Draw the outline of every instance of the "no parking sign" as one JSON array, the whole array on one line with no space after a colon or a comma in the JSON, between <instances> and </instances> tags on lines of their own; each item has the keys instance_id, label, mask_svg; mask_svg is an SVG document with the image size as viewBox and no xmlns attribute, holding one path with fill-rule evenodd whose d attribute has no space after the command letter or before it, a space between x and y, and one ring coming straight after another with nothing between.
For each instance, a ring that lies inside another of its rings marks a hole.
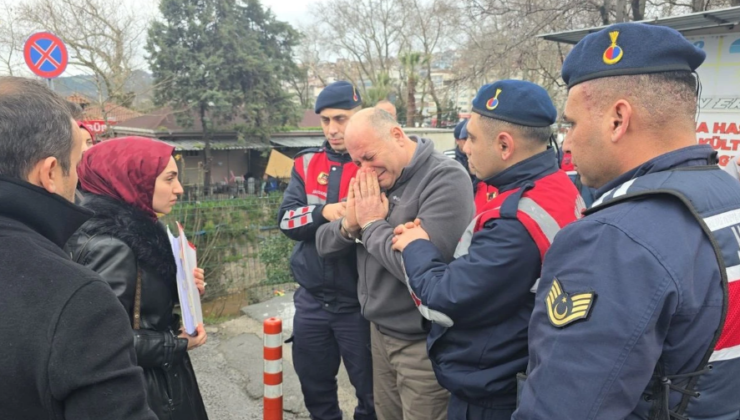
<instances>
[{"instance_id":1,"label":"no parking sign","mask_svg":"<svg viewBox=\"0 0 740 420\"><path fill-rule=\"evenodd\" d=\"M43 78L50 79L60 76L66 69L68 62L68 53L65 45L58 37L48 32L41 32L32 35L26 42L24 48L24 54L25 62L34 74Z\"/></svg>"}]
</instances>

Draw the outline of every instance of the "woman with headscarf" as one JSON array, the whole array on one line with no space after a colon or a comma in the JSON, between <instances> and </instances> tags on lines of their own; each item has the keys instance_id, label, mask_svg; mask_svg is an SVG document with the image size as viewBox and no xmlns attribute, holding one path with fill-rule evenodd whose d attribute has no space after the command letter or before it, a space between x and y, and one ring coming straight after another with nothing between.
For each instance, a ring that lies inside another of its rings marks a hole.
<instances>
[{"instance_id":1,"label":"woman with headscarf","mask_svg":"<svg viewBox=\"0 0 740 420\"><path fill-rule=\"evenodd\" d=\"M105 141L86 151L77 169L84 196L82 206L94 211L96 215L83 225L67 244L67 249L75 261L99 273L109 284L128 313L132 323L138 363L144 370L146 381L149 405L161 420L197 420L208 419L191 363L187 351L205 343L206 337L202 324L198 325L195 338L181 330L180 317L172 313L174 304L178 302L175 261L168 236L163 224L157 220L157 213L168 214L183 191L177 177L177 166L172 156L174 148L162 142L138 137L129 137ZM202 270L196 268L196 284L202 293L205 287Z\"/></svg>"},{"instance_id":2,"label":"woman with headscarf","mask_svg":"<svg viewBox=\"0 0 740 420\"><path fill-rule=\"evenodd\" d=\"M94 146L96 142L94 133L92 129L87 125L77 120L78 127L82 135L82 152L84 153L93 146ZM80 190L80 186L78 181L78 186L75 195L75 204L79 204L82 202L83 196L82 192Z\"/></svg>"},{"instance_id":3,"label":"woman with headscarf","mask_svg":"<svg viewBox=\"0 0 740 420\"><path fill-rule=\"evenodd\" d=\"M94 133L92 129L88 125L81 122L77 122L83 136L83 140L82 151L83 153L95 145L96 141Z\"/></svg>"}]
</instances>

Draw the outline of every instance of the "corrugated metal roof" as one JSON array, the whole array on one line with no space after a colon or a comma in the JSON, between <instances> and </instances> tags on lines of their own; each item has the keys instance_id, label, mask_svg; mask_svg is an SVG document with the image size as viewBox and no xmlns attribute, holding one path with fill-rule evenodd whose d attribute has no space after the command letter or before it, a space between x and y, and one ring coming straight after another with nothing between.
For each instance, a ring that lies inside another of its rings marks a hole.
<instances>
[{"instance_id":1,"label":"corrugated metal roof","mask_svg":"<svg viewBox=\"0 0 740 420\"><path fill-rule=\"evenodd\" d=\"M639 21L643 23L670 27L680 32L686 36L703 35L713 35L740 32L740 7L734 7L725 9L705 11L686 15ZM605 28L606 26L597 27L546 34L536 35L547 40L571 44L575 44L587 35Z\"/></svg>"},{"instance_id":2,"label":"corrugated metal roof","mask_svg":"<svg viewBox=\"0 0 740 420\"><path fill-rule=\"evenodd\" d=\"M325 140L323 135L320 136L312 137L273 137L270 141L276 145L284 147L298 148L321 147Z\"/></svg>"},{"instance_id":3,"label":"corrugated metal roof","mask_svg":"<svg viewBox=\"0 0 740 420\"><path fill-rule=\"evenodd\" d=\"M265 148L264 144L245 142L246 143L241 143L236 140L212 140L211 145L213 150L241 150ZM203 150L205 147L205 142L201 140L161 140L174 147L179 151L186 151Z\"/></svg>"}]
</instances>

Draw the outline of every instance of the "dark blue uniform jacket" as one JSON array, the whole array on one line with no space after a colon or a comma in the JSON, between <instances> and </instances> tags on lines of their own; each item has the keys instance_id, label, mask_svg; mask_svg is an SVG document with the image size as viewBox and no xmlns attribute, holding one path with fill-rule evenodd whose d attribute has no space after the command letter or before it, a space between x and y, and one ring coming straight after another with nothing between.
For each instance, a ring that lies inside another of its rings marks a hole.
<instances>
[{"instance_id":1,"label":"dark blue uniform jacket","mask_svg":"<svg viewBox=\"0 0 740 420\"><path fill-rule=\"evenodd\" d=\"M527 334L529 318L534 304L533 288L540 274L541 262L539 249L526 229L517 219L492 219L485 224L483 229L473 235L467 254L446 265L435 246L430 241L418 240L410 243L403 252L404 263L411 288L429 308L447 314L455 324L447 329L433 323L428 340L428 350L438 381L459 398L472 404L488 407L513 406L516 395L516 374L525 370L527 362ZM548 150L513 166L486 181L504 192L551 174L559 169L553 151Z\"/></svg>"},{"instance_id":2,"label":"dark blue uniform jacket","mask_svg":"<svg viewBox=\"0 0 740 420\"><path fill-rule=\"evenodd\" d=\"M676 198L666 195L652 195L607 207L567 226L559 232L546 255L530 327L530 374L523 386L519 408L512 418L516 420L546 419L613 420L646 418L652 402L648 385L656 369L669 374L693 371L698 367L710 344L722 316L723 296L717 260L710 241L689 209ZM713 163L715 152L707 145L683 148L657 157L615 179L597 191L598 197L636 177L680 167L707 165ZM556 279L567 294L594 293L594 299L587 317L557 328L548 316L546 301ZM672 392L671 407L680 395ZM716 418L707 414L698 418Z\"/></svg>"},{"instance_id":3,"label":"dark blue uniform jacket","mask_svg":"<svg viewBox=\"0 0 740 420\"><path fill-rule=\"evenodd\" d=\"M300 227L289 229L280 229L284 234L297 242L291 256L291 268L296 281L316 298L329 312L342 313L359 311L360 307L357 295L357 269L356 258L323 258L318 255L315 242L315 234L319 227L328 221L321 215L324 205L316 205L312 213L312 222ZM282 220L285 212L308 206L304 182L294 168L278 214L278 224ZM342 166L339 166L328 174L327 204L339 202L340 184L342 176ZM323 149L309 149L300 153L326 153L329 159L335 162L346 163L352 161L348 153L342 154L335 152L326 143Z\"/></svg>"}]
</instances>

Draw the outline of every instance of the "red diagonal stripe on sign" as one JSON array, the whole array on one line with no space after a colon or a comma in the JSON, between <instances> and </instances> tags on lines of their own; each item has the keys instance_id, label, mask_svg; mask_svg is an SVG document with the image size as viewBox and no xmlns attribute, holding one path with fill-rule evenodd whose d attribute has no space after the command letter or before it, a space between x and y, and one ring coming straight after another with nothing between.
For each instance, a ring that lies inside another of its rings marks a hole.
<instances>
[{"instance_id":1,"label":"red diagonal stripe on sign","mask_svg":"<svg viewBox=\"0 0 740 420\"><path fill-rule=\"evenodd\" d=\"M51 54L58 45L52 39L48 50L44 50L37 44L35 43L30 47L35 49L38 53L42 55L41 59L35 64L36 69L40 70L41 66L47 61L51 62L51 64L59 68L62 65L56 61L51 55Z\"/></svg>"}]
</instances>

